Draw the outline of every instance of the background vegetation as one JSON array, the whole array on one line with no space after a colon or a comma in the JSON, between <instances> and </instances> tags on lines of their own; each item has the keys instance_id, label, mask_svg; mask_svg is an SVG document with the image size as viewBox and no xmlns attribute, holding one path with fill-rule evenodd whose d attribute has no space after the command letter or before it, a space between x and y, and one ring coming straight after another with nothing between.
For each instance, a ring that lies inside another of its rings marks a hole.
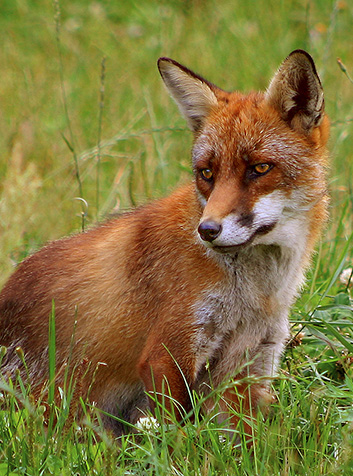
<instances>
[{"instance_id":1,"label":"background vegetation","mask_svg":"<svg viewBox=\"0 0 353 476\"><path fill-rule=\"evenodd\" d=\"M129 437L117 444L87 417L83 426L76 426L64 396L61 408L51 409L59 415L48 431L43 430L43 408L31 400L30 390L24 387L20 393L0 382L0 474L30 474L184 474L318 475L353 474L353 369L353 315L351 293L353 202L352 178L353 166L353 85L349 75L353 75L352 39L353 5L351 1L311 0L223 0L96 0L2 0L0 11L0 151L0 285L7 279L15 264L44 243L95 223L113 210L123 209L163 195L190 177L189 153L192 137L162 85L155 63L159 56L170 56L227 90L264 89L281 61L294 49L303 48L314 56L325 91L326 107L332 121L330 187L332 197L330 222L320 245L306 287L292 312L293 340L286 353L279 379L273 384L276 397L268 420L259 419L252 457L241 439L234 450L223 439L212 420L143 430L139 438Z\"/></svg>"}]
</instances>

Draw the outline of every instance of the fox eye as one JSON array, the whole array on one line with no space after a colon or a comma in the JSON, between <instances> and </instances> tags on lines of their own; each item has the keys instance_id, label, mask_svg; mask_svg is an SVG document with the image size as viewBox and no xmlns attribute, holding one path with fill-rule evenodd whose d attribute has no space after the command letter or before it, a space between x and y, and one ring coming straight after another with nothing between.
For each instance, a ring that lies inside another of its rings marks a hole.
<instances>
[{"instance_id":1,"label":"fox eye","mask_svg":"<svg viewBox=\"0 0 353 476\"><path fill-rule=\"evenodd\" d=\"M268 172L272 167L272 165L265 163L260 163L253 166L253 171L258 175L262 175Z\"/></svg>"},{"instance_id":2,"label":"fox eye","mask_svg":"<svg viewBox=\"0 0 353 476\"><path fill-rule=\"evenodd\" d=\"M211 169L207 168L200 170L200 174L202 178L206 181L210 181L209 182L213 180L213 173Z\"/></svg>"}]
</instances>

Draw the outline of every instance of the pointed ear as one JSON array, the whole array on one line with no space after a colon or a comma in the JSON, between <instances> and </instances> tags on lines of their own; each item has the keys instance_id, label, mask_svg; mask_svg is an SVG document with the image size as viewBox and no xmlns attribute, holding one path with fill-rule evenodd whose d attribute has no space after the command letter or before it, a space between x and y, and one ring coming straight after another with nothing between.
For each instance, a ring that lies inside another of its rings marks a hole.
<instances>
[{"instance_id":1,"label":"pointed ear","mask_svg":"<svg viewBox=\"0 0 353 476\"><path fill-rule=\"evenodd\" d=\"M212 108L218 106L218 101L215 93L217 88L207 81L173 60L163 57L158 60L158 67L163 80L169 92L177 104L181 113L186 119L190 129L194 132L198 132L203 125Z\"/></svg>"},{"instance_id":2,"label":"pointed ear","mask_svg":"<svg viewBox=\"0 0 353 476\"><path fill-rule=\"evenodd\" d=\"M292 128L308 134L312 131L312 129L319 125L324 115L324 97L322 87L313 60L309 54L302 50L295 50L286 58L273 78L265 95L266 101L276 109L277 109L281 116Z\"/></svg>"}]
</instances>

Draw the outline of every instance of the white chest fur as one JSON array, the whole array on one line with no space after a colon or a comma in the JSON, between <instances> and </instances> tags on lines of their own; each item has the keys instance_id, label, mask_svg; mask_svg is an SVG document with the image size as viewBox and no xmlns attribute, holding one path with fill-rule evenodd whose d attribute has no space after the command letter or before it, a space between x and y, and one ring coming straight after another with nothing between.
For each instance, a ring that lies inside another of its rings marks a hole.
<instances>
[{"instance_id":1,"label":"white chest fur","mask_svg":"<svg viewBox=\"0 0 353 476\"><path fill-rule=\"evenodd\" d=\"M234 257L220 257L226 270L225 279L216 289L205 290L204 294L197 303L195 307L196 324L197 328L195 346L196 362L195 379L202 369L205 363L215 358L222 361L222 374L230 374L238 368L246 354L254 356L265 349L274 355L266 359L273 362L265 366L263 373L273 374L288 334L288 311L303 278L300 268L300 253L273 245L269 246L251 246ZM219 380L225 377L221 374Z\"/></svg>"}]
</instances>

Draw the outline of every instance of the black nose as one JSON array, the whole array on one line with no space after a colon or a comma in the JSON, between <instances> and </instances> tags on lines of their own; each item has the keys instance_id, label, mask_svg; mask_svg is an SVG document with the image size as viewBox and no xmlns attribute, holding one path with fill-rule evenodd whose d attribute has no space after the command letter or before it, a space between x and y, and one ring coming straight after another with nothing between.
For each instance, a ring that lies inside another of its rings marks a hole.
<instances>
[{"instance_id":1,"label":"black nose","mask_svg":"<svg viewBox=\"0 0 353 476\"><path fill-rule=\"evenodd\" d=\"M201 222L198 228L198 232L201 238L205 241L211 242L215 240L220 234L222 230L222 228L221 224L211 220L207 220L202 222Z\"/></svg>"}]
</instances>

